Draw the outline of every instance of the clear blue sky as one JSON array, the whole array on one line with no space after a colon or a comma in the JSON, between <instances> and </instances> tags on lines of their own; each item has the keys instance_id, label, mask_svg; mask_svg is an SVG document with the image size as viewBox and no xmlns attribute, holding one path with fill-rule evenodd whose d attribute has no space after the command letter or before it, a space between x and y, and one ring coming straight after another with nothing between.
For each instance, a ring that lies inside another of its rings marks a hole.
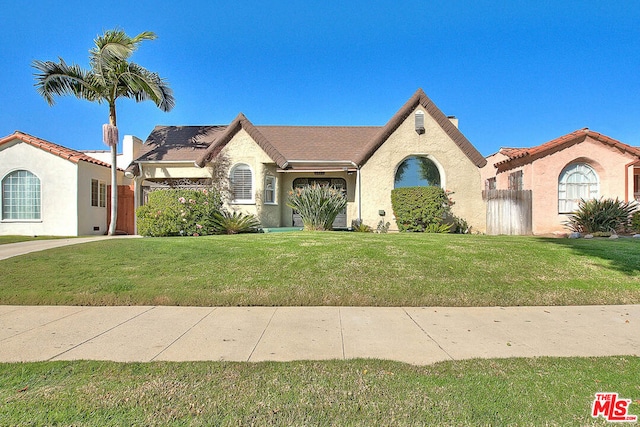
<instances>
[{"instance_id":1,"label":"clear blue sky","mask_svg":"<svg viewBox=\"0 0 640 427\"><path fill-rule=\"evenodd\" d=\"M143 43L132 60L168 79L178 103L171 113L162 113L150 102L138 103L125 99L118 103L119 134L133 134L145 140L155 125L227 124L241 111L256 125L384 125L419 87L448 115L458 116L461 130L484 156L504 146L534 146L585 126L635 146L640 146L640 3L636 0L594 1L485 1L255 1L63 1L34 1L28 2L1 2L0 11L4 24L0 36L0 136L20 130L75 149L106 149L101 140L101 124L108 121L107 107L63 96L52 108L35 92L31 60L56 60L60 57L88 68L88 52L96 35L118 26L132 36L146 30L154 31L159 39Z\"/></svg>"}]
</instances>

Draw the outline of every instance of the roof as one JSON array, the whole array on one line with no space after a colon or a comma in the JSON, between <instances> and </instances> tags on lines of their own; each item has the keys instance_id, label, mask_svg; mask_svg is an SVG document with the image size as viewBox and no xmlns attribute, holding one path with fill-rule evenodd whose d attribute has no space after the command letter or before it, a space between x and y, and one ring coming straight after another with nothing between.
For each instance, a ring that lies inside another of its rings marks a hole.
<instances>
[{"instance_id":1,"label":"roof","mask_svg":"<svg viewBox=\"0 0 640 427\"><path fill-rule=\"evenodd\" d=\"M25 143L41 149L69 161L77 164L80 161L82 161L110 168L111 164L99 160L79 151L68 148L36 137L20 131L15 131L14 133L5 137L0 140L0 147L17 139Z\"/></svg>"},{"instance_id":2,"label":"roof","mask_svg":"<svg viewBox=\"0 0 640 427\"><path fill-rule=\"evenodd\" d=\"M494 166L500 170L504 170L523 165L561 150L573 145L584 141L588 138L595 140L624 152L640 158L640 148L634 147L597 132L591 130L587 128L583 128L570 133L537 146L529 148L501 148L500 152L509 158L495 164Z\"/></svg>"},{"instance_id":3,"label":"roof","mask_svg":"<svg viewBox=\"0 0 640 427\"><path fill-rule=\"evenodd\" d=\"M364 164L388 138L406 119L415 109L420 104L426 111L447 134L462 151L476 166L480 168L486 165L487 161L449 119L433 102L424 92L422 89L418 89L414 94L397 113L393 116L382 130L368 145L360 154L355 163Z\"/></svg>"},{"instance_id":4,"label":"roof","mask_svg":"<svg viewBox=\"0 0 640 427\"><path fill-rule=\"evenodd\" d=\"M415 109L418 105L422 105L438 124L477 167L483 167L487 161L426 95L420 88L412 97L392 118L385 126L254 126L241 112L229 125L215 126L157 126L146 141L141 155L135 162L164 161L193 161L201 168L219 153L240 130L245 130L277 165L281 169L301 169L312 167L328 168L340 163L341 165L362 166Z\"/></svg>"}]
</instances>

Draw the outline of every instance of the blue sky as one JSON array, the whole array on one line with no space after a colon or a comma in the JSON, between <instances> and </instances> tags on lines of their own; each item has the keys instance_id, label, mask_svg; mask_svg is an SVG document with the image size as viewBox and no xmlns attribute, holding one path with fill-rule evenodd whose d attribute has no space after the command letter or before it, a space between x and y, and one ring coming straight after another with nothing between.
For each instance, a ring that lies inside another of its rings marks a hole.
<instances>
[{"instance_id":1,"label":"blue sky","mask_svg":"<svg viewBox=\"0 0 640 427\"><path fill-rule=\"evenodd\" d=\"M117 104L119 132L146 138L155 125L227 124L241 111L256 125L384 125L419 87L447 114L459 117L460 129L484 156L504 146L533 146L586 126L634 146L640 146L640 9L638 0L584 1L349 1L225 1L169 2L161 1L63 2L35 1L29 2L1 2L0 13L5 24L0 39L0 137L18 130L76 149L106 149L101 140L101 126L108 118L107 107L63 96L52 108L35 92L31 61L62 58L88 68L88 52L96 35L117 26L132 36L146 30L154 31L159 39L143 43L132 60L166 78L175 92L176 106L170 113L162 113L150 102L138 103L125 99Z\"/></svg>"}]
</instances>

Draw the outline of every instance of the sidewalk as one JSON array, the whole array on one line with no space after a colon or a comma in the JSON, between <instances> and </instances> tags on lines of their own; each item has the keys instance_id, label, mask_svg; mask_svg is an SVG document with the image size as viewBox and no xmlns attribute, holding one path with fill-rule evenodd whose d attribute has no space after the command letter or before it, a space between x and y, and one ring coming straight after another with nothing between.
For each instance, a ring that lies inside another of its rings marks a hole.
<instances>
[{"instance_id":1,"label":"sidewalk","mask_svg":"<svg viewBox=\"0 0 640 427\"><path fill-rule=\"evenodd\" d=\"M449 360L510 357L640 355L640 305L623 306L447 308L297 307L177 307L155 306L133 307L23 306L0 306L0 362L90 359L128 362L220 360L231 361L276 361L369 358L389 359L420 365Z\"/></svg>"}]
</instances>

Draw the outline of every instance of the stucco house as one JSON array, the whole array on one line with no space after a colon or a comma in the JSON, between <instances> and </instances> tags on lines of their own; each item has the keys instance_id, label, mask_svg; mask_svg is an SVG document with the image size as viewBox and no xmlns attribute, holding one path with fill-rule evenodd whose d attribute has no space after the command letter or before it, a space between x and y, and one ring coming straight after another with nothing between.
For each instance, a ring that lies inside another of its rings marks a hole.
<instances>
[{"instance_id":1,"label":"stucco house","mask_svg":"<svg viewBox=\"0 0 640 427\"><path fill-rule=\"evenodd\" d=\"M487 164L481 171L486 190L495 189L532 190L532 222L534 234L543 234L567 231L563 224L567 219L567 215L576 209L581 198L617 198L623 201L640 200L640 148L630 146L600 133L584 128L531 148L501 148L499 152L487 157Z\"/></svg>"},{"instance_id":2,"label":"stucco house","mask_svg":"<svg viewBox=\"0 0 640 427\"><path fill-rule=\"evenodd\" d=\"M289 227L299 224L299 219L286 204L288 192L295 187L313 183L327 184L342 188L348 200L346 211L335 220L334 227L349 227L356 218L374 228L382 219L396 229L391 202L391 192L396 184L398 168L408 159L417 158L424 159L435 169L436 179L441 187L453 192L454 214L465 219L477 232L485 229L485 208L480 189L482 185L480 170L487 162L458 129L456 118L447 117L420 88L383 126L260 126L252 124L241 112L229 125L213 126L157 126L148 137L139 156L130 168L134 175L137 204L144 203L146 192L158 186L181 186L194 187L207 185L213 176L216 158L222 156L229 160L229 178L233 197L226 203L230 209L256 215L264 228Z\"/></svg>"},{"instance_id":3,"label":"stucco house","mask_svg":"<svg viewBox=\"0 0 640 427\"><path fill-rule=\"evenodd\" d=\"M22 132L16 132L0 139L0 177L2 189L0 196L0 202L2 209L0 224L0 235L47 235L68 236L104 234L107 230L110 180L110 164L83 153L36 137ZM131 181L124 177L124 169L119 174L119 185L127 186Z\"/></svg>"}]
</instances>

